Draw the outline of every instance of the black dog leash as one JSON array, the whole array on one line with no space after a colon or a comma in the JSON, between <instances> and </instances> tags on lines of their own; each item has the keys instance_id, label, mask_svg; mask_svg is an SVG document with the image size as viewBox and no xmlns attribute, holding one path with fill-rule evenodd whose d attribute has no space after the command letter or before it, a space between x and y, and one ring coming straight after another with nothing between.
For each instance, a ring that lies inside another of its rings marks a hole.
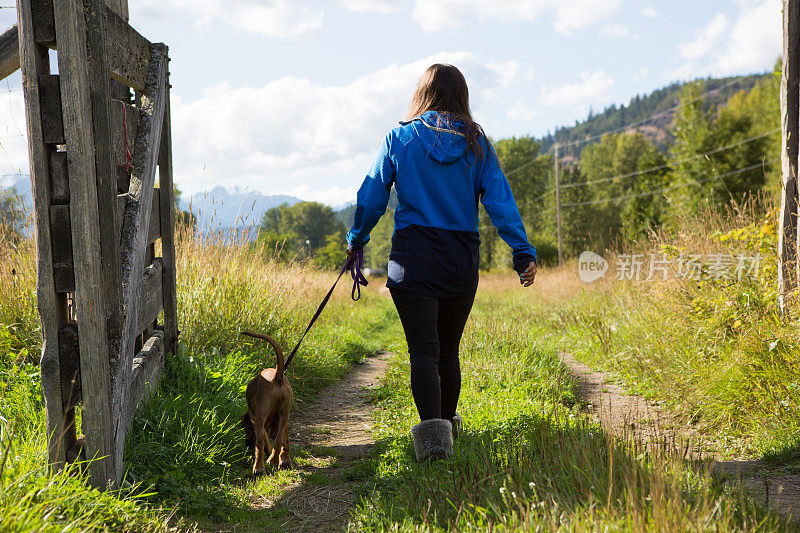
<instances>
[{"instance_id":1,"label":"black dog leash","mask_svg":"<svg viewBox=\"0 0 800 533\"><path fill-rule=\"evenodd\" d=\"M304 338L320 315L328 302L338 282L346 271L350 270L353 286L351 293L351 298L355 301L359 300L361 295L360 290L360 286L367 286L368 282L361 271L363 264L363 249L354 249L352 255L350 255L342 268L338 277L319 306L306 329L289 355L286 360L284 369L288 369Z\"/></svg>"}]
</instances>

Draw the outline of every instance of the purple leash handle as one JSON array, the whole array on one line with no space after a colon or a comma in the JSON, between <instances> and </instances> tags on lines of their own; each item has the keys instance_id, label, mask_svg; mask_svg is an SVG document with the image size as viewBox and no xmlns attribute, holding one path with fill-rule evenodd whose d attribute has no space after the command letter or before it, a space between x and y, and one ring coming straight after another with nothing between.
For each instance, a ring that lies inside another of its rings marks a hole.
<instances>
[{"instance_id":1,"label":"purple leash handle","mask_svg":"<svg viewBox=\"0 0 800 533\"><path fill-rule=\"evenodd\" d=\"M351 293L351 297L353 301L358 301L361 295L360 286L367 286L368 282L362 272L363 262L363 248L354 249L353 257L349 258L345 268L349 266L351 277L353 281L353 287Z\"/></svg>"},{"instance_id":2,"label":"purple leash handle","mask_svg":"<svg viewBox=\"0 0 800 533\"><path fill-rule=\"evenodd\" d=\"M363 264L363 249L359 248L354 250L352 255L348 257L336 280L322 301L304 332L287 358L285 364L285 369L289 367L301 344L306 335L319 317L327 304L339 280L341 279L345 272L349 270L353 281L353 287L351 293L351 298L355 301L359 300L361 295L360 286L367 286L368 282L361 271Z\"/></svg>"}]
</instances>

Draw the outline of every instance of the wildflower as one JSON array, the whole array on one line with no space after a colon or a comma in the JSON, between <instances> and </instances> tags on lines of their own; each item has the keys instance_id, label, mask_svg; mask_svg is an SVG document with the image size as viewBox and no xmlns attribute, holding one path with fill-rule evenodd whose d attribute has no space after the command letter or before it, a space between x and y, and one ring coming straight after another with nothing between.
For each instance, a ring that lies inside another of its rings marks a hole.
<instances>
[{"instance_id":1,"label":"wildflower","mask_svg":"<svg viewBox=\"0 0 800 533\"><path fill-rule=\"evenodd\" d=\"M531 489L535 488L536 484L534 482L530 482L529 484L529 488L531 488Z\"/></svg>"},{"instance_id":2,"label":"wildflower","mask_svg":"<svg viewBox=\"0 0 800 533\"><path fill-rule=\"evenodd\" d=\"M506 491L505 487L500 487L499 490L499 492L501 495L505 493Z\"/></svg>"},{"instance_id":3,"label":"wildflower","mask_svg":"<svg viewBox=\"0 0 800 533\"><path fill-rule=\"evenodd\" d=\"M512 498L516 499L517 497L517 496L516 492L511 491L513 492L511 492Z\"/></svg>"}]
</instances>

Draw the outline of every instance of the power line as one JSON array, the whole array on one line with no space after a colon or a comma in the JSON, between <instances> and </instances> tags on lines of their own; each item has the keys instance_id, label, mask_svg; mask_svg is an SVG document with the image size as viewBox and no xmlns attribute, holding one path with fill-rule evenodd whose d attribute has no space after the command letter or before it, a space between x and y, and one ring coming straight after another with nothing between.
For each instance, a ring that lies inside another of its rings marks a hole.
<instances>
[{"instance_id":1,"label":"power line","mask_svg":"<svg viewBox=\"0 0 800 533\"><path fill-rule=\"evenodd\" d=\"M781 128L779 128L724 146L715 148L709 151L645 169L615 176L583 182L564 184L560 186L563 188L572 188L586 186L601 183L605 183L638 176L656 171L670 168L680 164L711 155L743 145L763 138L778 132Z\"/></svg>"},{"instance_id":2,"label":"power line","mask_svg":"<svg viewBox=\"0 0 800 533\"><path fill-rule=\"evenodd\" d=\"M644 192L611 198L582 202L562 204L562 207L572 207L594 205L602 203L613 202L634 198L650 196L690 186L697 186L716 179L720 179L743 173L761 167L766 164L771 164L779 160L778 159L752 165L700 180Z\"/></svg>"}]
</instances>

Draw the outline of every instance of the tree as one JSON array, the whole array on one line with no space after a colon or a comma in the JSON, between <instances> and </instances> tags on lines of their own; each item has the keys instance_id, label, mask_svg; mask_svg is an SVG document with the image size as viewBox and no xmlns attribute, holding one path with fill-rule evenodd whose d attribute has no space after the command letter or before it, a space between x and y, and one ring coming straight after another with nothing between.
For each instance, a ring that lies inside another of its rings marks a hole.
<instances>
[{"instance_id":1,"label":"tree","mask_svg":"<svg viewBox=\"0 0 800 533\"><path fill-rule=\"evenodd\" d=\"M544 196L552 179L553 160L551 156L540 154L541 143L530 137L514 138L500 140L494 143L494 148L501 167L505 173L519 208L521 216L529 232L529 237L532 241L536 240L533 235L550 226L546 218L547 200ZM510 251L498 234L485 210L480 209L479 220L481 243L481 269L500 268L510 268L512 263Z\"/></svg>"},{"instance_id":2,"label":"tree","mask_svg":"<svg viewBox=\"0 0 800 533\"><path fill-rule=\"evenodd\" d=\"M389 255L391 248L391 241L394 230L394 211L388 208L387 211L381 218L373 229L370 235L370 241L364 249L364 266L370 268L375 268L386 269Z\"/></svg>"},{"instance_id":3,"label":"tree","mask_svg":"<svg viewBox=\"0 0 800 533\"><path fill-rule=\"evenodd\" d=\"M574 209L584 209L591 215L589 220L583 215L584 223L579 226L591 243L599 249L606 249L619 242L624 234L633 239L643 235L647 229L659 225L661 208L658 203L663 201L660 196L646 193L664 187L664 173L640 172L663 164L663 158L655 147L639 132L608 135L583 150L580 166L591 194L593 204ZM658 216L658 222L652 218Z\"/></svg>"},{"instance_id":4,"label":"tree","mask_svg":"<svg viewBox=\"0 0 800 533\"><path fill-rule=\"evenodd\" d=\"M732 96L715 115L706 110L702 97L703 83L687 85L682 97L681 108L675 120L674 134L676 139L670 151L670 157L675 168L674 181L679 187L668 195L674 217L699 214L704 207L725 208L733 202L740 203L764 188L766 182L765 173L760 164L767 164L770 159L779 157L778 135L758 137L774 129L780 123L775 80L767 79L748 92L741 91Z\"/></svg>"},{"instance_id":5,"label":"tree","mask_svg":"<svg viewBox=\"0 0 800 533\"><path fill-rule=\"evenodd\" d=\"M291 206L284 204L265 212L262 218L262 238L269 246L278 245L287 253L294 257L314 257L321 249L331 246L331 242L338 242L342 255L345 245L345 233L344 228L333 210L329 207L317 202L300 202Z\"/></svg>"}]
</instances>

